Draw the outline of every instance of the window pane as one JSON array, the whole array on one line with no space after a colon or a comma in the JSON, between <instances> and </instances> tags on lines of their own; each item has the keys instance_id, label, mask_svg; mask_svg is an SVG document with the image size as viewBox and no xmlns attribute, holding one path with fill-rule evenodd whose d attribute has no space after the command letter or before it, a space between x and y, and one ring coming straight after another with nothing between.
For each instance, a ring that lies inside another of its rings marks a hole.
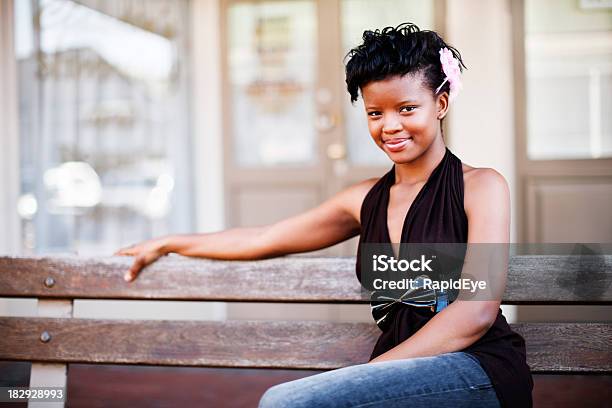
<instances>
[{"instance_id":1,"label":"window pane","mask_svg":"<svg viewBox=\"0 0 612 408\"><path fill-rule=\"evenodd\" d=\"M608 7L598 8L589 7L599 2L584 0L525 0L525 38L527 87L527 120L528 158L545 160L612 157L612 107L609 101L612 72L612 10Z\"/></svg>"},{"instance_id":2,"label":"window pane","mask_svg":"<svg viewBox=\"0 0 612 408\"><path fill-rule=\"evenodd\" d=\"M241 166L271 166L279 164L292 165L314 164L316 160L316 132L313 125L315 116L314 87L316 76L316 7L313 1L265 1L252 4L237 4L229 6L229 56L228 61L229 65L231 97L228 116L232 130L234 161Z\"/></svg>"},{"instance_id":3,"label":"window pane","mask_svg":"<svg viewBox=\"0 0 612 408\"><path fill-rule=\"evenodd\" d=\"M421 29L433 29L433 23L434 17L432 0L343 0L341 13L342 23L342 34L343 56L352 48L361 43L363 32L367 30L381 29L387 26L395 26L405 22L415 23ZM348 147L348 156L351 163L361 165L382 165L387 166L389 162L387 156L371 140L368 129L364 106L361 97L353 106L350 102L350 97L346 94L344 106L344 123Z\"/></svg>"},{"instance_id":4,"label":"window pane","mask_svg":"<svg viewBox=\"0 0 612 408\"><path fill-rule=\"evenodd\" d=\"M191 220L191 190L189 183L187 81L187 2L159 0L149 2L41 0L15 2L16 46L19 79L21 158L21 215L24 223L25 247L36 252L75 251L82 253L111 253L122 245L172 231L189 229Z\"/></svg>"}]
</instances>

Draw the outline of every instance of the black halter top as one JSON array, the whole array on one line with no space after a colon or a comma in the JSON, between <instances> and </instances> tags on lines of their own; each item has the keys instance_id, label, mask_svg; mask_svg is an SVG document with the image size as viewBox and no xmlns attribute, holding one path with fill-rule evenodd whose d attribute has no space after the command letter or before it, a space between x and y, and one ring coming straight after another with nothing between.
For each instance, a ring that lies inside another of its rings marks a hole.
<instances>
[{"instance_id":1,"label":"black halter top","mask_svg":"<svg viewBox=\"0 0 612 408\"><path fill-rule=\"evenodd\" d=\"M433 171L410 207L403 224L401 236L401 243L466 243L468 234L468 222L464 207L464 188L462 162L446 148L444 157ZM475 356L491 380L502 407L531 407L533 383L529 367L526 362L525 340L510 328L500 308L494 323L484 336L463 351ZM361 207L361 230L356 265L357 278L361 281L361 267L360 263L362 243L390 243L387 221L387 212L391 187L395 182L395 170L394 165L371 189L365 197ZM397 304L389 324L379 337L370 358L372 359L386 352L410 337L422 327L436 314L428 307L418 307L402 304Z\"/></svg>"}]
</instances>

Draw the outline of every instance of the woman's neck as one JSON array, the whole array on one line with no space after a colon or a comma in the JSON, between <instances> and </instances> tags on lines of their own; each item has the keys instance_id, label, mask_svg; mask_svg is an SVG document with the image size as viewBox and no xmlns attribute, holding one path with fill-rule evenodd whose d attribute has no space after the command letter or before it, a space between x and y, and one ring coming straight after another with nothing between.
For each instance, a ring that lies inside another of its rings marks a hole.
<instances>
[{"instance_id":1,"label":"woman's neck","mask_svg":"<svg viewBox=\"0 0 612 408\"><path fill-rule=\"evenodd\" d=\"M401 183L414 184L426 181L434 170L442 160L446 152L446 147L442 138L438 136L428 149L420 156L414 160L408 163L398 164L395 165L395 183L397 184Z\"/></svg>"}]
</instances>

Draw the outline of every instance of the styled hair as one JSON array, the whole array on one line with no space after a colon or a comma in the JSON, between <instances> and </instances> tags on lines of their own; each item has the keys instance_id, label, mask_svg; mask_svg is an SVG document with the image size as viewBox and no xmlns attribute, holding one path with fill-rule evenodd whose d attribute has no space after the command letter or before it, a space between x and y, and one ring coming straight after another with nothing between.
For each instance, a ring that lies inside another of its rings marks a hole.
<instances>
[{"instance_id":1,"label":"styled hair","mask_svg":"<svg viewBox=\"0 0 612 408\"><path fill-rule=\"evenodd\" d=\"M371 82L381 80L398 75L402 76L406 74L421 74L423 82L433 93L442 83L445 77L440 60L440 50L447 47L454 57L458 59L461 71L466 68L458 51L447 44L435 31L421 30L413 23L404 23L394 27L386 27L381 30L370 31L366 30L363 34L363 43L352 49L346 56L346 79L347 89L351 97L351 102L355 102L358 98L360 89ZM450 92L450 85L448 80L438 92Z\"/></svg>"}]
</instances>

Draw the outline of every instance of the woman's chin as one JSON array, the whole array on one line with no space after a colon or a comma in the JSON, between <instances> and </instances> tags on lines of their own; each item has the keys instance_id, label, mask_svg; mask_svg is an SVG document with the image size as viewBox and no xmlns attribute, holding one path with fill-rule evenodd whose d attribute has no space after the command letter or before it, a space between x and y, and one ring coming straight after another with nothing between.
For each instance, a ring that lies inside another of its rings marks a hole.
<instances>
[{"instance_id":1,"label":"woman's chin","mask_svg":"<svg viewBox=\"0 0 612 408\"><path fill-rule=\"evenodd\" d=\"M404 164L409 163L413 161L420 156L419 152L413 149L409 151L404 150L399 152L391 152L385 151L390 160L396 164Z\"/></svg>"}]
</instances>

